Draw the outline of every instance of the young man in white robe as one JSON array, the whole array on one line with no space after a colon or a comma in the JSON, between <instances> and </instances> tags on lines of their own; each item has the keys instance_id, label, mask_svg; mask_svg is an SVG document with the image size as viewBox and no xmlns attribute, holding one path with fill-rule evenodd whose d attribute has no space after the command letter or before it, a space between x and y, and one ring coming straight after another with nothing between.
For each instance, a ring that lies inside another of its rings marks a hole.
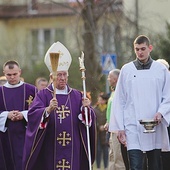
<instances>
[{"instance_id":1,"label":"young man in white robe","mask_svg":"<svg viewBox=\"0 0 170 170\"><path fill-rule=\"evenodd\" d=\"M121 143L127 146L127 147L131 170L142 170L144 154L145 152L147 157L149 170L161 170L161 150L169 150L169 142L167 128L169 124L170 118L170 87L169 89L170 81L170 75L166 67L162 64L153 60L150 55L153 47L150 43L149 38L144 35L140 35L135 39L134 44L134 49L136 56L136 60L133 61L126 64L122 67L116 89L114 98L112 103L111 120L110 118L109 130L110 132L114 131L118 131L118 138ZM158 125L154 127L155 133L144 133L144 128L139 121L145 119L152 119L158 122Z\"/></svg>"}]
</instances>

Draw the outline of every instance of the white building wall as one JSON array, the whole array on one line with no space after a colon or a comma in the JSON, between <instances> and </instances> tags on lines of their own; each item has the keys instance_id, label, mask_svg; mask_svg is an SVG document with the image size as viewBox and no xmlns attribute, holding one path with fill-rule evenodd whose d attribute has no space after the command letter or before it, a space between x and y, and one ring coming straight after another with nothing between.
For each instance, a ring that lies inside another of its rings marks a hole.
<instances>
[{"instance_id":1,"label":"white building wall","mask_svg":"<svg viewBox=\"0 0 170 170\"><path fill-rule=\"evenodd\" d=\"M139 27L143 29L144 32L156 32L158 33L165 32L166 28L166 22L167 20L170 24L170 11L169 13L170 7L170 0L124 0L124 11L125 15L129 17L131 20L135 21L136 17L136 10L135 3L138 2L138 12L139 16L138 19Z\"/></svg>"}]
</instances>

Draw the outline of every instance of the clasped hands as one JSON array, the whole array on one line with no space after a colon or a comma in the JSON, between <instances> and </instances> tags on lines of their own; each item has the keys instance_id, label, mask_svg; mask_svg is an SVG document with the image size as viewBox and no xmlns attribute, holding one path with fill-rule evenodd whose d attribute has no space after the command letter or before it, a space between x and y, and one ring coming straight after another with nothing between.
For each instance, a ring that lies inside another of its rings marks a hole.
<instances>
[{"instance_id":1,"label":"clasped hands","mask_svg":"<svg viewBox=\"0 0 170 170\"><path fill-rule=\"evenodd\" d=\"M23 114L17 110L12 110L14 111L10 111L8 114L8 119L10 119L12 121L18 121L23 119Z\"/></svg>"}]
</instances>

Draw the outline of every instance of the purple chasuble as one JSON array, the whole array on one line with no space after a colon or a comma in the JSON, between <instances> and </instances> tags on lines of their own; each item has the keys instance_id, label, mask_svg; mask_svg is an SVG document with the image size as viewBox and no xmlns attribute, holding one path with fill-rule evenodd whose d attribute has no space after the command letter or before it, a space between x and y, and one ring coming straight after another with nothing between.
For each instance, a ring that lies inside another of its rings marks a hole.
<instances>
[{"instance_id":1,"label":"purple chasuble","mask_svg":"<svg viewBox=\"0 0 170 170\"><path fill-rule=\"evenodd\" d=\"M86 128L84 124L79 120L78 116L81 112L80 109L82 105L82 93L76 90L68 88L69 90L68 94L57 94L58 108L50 114L48 119L46 128L40 130L40 123L46 107L48 106L51 99L53 93L51 85L49 87L39 92L38 93L28 113L28 127L27 127L25 143L24 151L23 170L39 170L37 169L46 170L89 170L88 158L87 141ZM92 115L92 125L89 130L90 132L90 141L91 147L92 163L94 162L95 148L95 115L92 109L91 111Z\"/></svg>"},{"instance_id":2,"label":"purple chasuble","mask_svg":"<svg viewBox=\"0 0 170 170\"><path fill-rule=\"evenodd\" d=\"M6 121L5 127L6 125L7 129L5 132L0 132L0 170L20 170L22 169L22 165L23 149L25 137L26 127L27 123L25 119L17 121L12 121L8 118ZM3 86L0 87L0 114L4 111L9 111L16 110L21 111L28 110L29 105L35 96L37 91L36 87L30 84L24 83L21 86L13 88L10 88Z\"/></svg>"}]
</instances>

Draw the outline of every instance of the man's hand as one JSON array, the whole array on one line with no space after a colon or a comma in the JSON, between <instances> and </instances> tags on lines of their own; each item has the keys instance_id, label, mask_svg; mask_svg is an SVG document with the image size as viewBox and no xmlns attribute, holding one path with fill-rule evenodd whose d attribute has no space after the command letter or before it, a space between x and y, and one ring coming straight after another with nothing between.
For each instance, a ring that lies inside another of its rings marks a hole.
<instances>
[{"instance_id":1,"label":"man's hand","mask_svg":"<svg viewBox=\"0 0 170 170\"><path fill-rule=\"evenodd\" d=\"M18 121L23 119L24 118L22 113L18 111L14 110L12 112L11 110L8 114L8 119L10 119L12 121Z\"/></svg>"},{"instance_id":2,"label":"man's hand","mask_svg":"<svg viewBox=\"0 0 170 170\"><path fill-rule=\"evenodd\" d=\"M158 124L161 123L162 119L163 118L161 113L157 112L154 117L154 120L159 122L158 123Z\"/></svg>"},{"instance_id":3,"label":"man's hand","mask_svg":"<svg viewBox=\"0 0 170 170\"><path fill-rule=\"evenodd\" d=\"M58 107L58 103L56 98L54 98L50 100L50 104L49 105L46 109L46 110L49 114Z\"/></svg>"},{"instance_id":4,"label":"man's hand","mask_svg":"<svg viewBox=\"0 0 170 170\"><path fill-rule=\"evenodd\" d=\"M126 148L127 143L126 142L126 135L124 130L120 130L122 131L118 131L117 137L120 143L122 143Z\"/></svg>"},{"instance_id":5,"label":"man's hand","mask_svg":"<svg viewBox=\"0 0 170 170\"><path fill-rule=\"evenodd\" d=\"M107 132L108 131L109 125L109 123L107 121L104 126L104 128Z\"/></svg>"},{"instance_id":6,"label":"man's hand","mask_svg":"<svg viewBox=\"0 0 170 170\"><path fill-rule=\"evenodd\" d=\"M86 125L86 114L85 116L87 110L88 124L90 128L92 120L91 116L91 112L90 107L89 107L91 103L90 99L86 98L83 98L82 100L82 104L83 104L81 108L81 112L78 117L79 117L79 118L82 122L82 123Z\"/></svg>"},{"instance_id":7,"label":"man's hand","mask_svg":"<svg viewBox=\"0 0 170 170\"><path fill-rule=\"evenodd\" d=\"M105 132L104 125L100 125L102 126L99 126L99 130L103 132L104 130Z\"/></svg>"},{"instance_id":8,"label":"man's hand","mask_svg":"<svg viewBox=\"0 0 170 170\"><path fill-rule=\"evenodd\" d=\"M88 106L86 107L90 106L91 102L88 98L84 98L82 101L84 107L85 107Z\"/></svg>"}]
</instances>

